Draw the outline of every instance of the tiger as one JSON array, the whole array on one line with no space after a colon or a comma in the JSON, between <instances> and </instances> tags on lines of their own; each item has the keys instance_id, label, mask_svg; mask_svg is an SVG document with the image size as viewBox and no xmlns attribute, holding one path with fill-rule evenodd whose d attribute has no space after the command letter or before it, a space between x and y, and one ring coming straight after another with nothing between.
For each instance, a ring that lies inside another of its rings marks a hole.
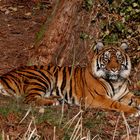
<instances>
[{"instance_id":1,"label":"tiger","mask_svg":"<svg viewBox=\"0 0 140 140\"><path fill-rule=\"evenodd\" d=\"M12 96L17 97L24 96L24 103L30 104L35 103L33 104L41 106L56 105L64 103L71 105L76 104L74 105L80 106L82 101L88 108L101 108L109 110L113 110L119 112L123 112L129 115L133 115L138 116L140 113L140 98L129 91L128 85L129 83L129 78L131 70L131 61L126 51L128 47L127 43L123 43L118 47L112 45L107 47L101 42L99 42L95 45L94 56L91 61L91 63L84 67L64 66L63 67L52 65L41 65L25 66L14 69L0 76L0 94L6 96Z\"/></svg>"}]
</instances>

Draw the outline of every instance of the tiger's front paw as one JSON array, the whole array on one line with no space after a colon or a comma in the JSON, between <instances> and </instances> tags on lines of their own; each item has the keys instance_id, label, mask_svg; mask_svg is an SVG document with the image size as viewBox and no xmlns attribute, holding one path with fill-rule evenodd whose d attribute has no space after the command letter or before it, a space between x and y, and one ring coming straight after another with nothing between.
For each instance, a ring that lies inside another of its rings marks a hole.
<instances>
[{"instance_id":1,"label":"tiger's front paw","mask_svg":"<svg viewBox=\"0 0 140 140\"><path fill-rule=\"evenodd\" d=\"M140 115L140 105L138 105L137 108L138 112L137 110L137 113L135 113L135 117L139 117Z\"/></svg>"},{"instance_id":2,"label":"tiger's front paw","mask_svg":"<svg viewBox=\"0 0 140 140\"><path fill-rule=\"evenodd\" d=\"M130 117L139 117L140 115L140 110L139 110L135 113L130 115Z\"/></svg>"},{"instance_id":3,"label":"tiger's front paw","mask_svg":"<svg viewBox=\"0 0 140 140\"><path fill-rule=\"evenodd\" d=\"M127 115L131 117L136 117L140 116L140 110L136 107L133 107L129 108L130 109L126 112L126 116Z\"/></svg>"},{"instance_id":4,"label":"tiger's front paw","mask_svg":"<svg viewBox=\"0 0 140 140\"><path fill-rule=\"evenodd\" d=\"M140 110L140 105L139 106L138 104L137 109Z\"/></svg>"},{"instance_id":5,"label":"tiger's front paw","mask_svg":"<svg viewBox=\"0 0 140 140\"><path fill-rule=\"evenodd\" d=\"M60 104L58 100L56 99L54 99L53 106L58 106Z\"/></svg>"}]
</instances>

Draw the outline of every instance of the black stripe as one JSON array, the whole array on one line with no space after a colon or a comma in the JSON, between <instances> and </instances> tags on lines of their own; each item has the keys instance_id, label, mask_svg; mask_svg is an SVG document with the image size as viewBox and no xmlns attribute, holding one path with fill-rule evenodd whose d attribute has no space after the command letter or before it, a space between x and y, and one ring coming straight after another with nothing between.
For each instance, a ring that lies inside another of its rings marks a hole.
<instances>
[{"instance_id":1,"label":"black stripe","mask_svg":"<svg viewBox=\"0 0 140 140\"><path fill-rule=\"evenodd\" d=\"M11 77L12 83L13 81L16 86L20 94L21 92L21 82L19 82L13 77Z\"/></svg>"},{"instance_id":2,"label":"black stripe","mask_svg":"<svg viewBox=\"0 0 140 140\"><path fill-rule=\"evenodd\" d=\"M100 94L95 90L94 91L97 95L103 97L101 96L105 96Z\"/></svg>"},{"instance_id":3,"label":"black stripe","mask_svg":"<svg viewBox=\"0 0 140 140\"><path fill-rule=\"evenodd\" d=\"M73 96L72 100L72 104L75 104L75 98Z\"/></svg>"},{"instance_id":4,"label":"black stripe","mask_svg":"<svg viewBox=\"0 0 140 140\"><path fill-rule=\"evenodd\" d=\"M16 91L8 84L8 81L10 82L8 78L5 77L1 77L1 79L4 83L7 86L8 90L11 90L12 92L16 93ZM7 80L8 80L8 81Z\"/></svg>"},{"instance_id":5,"label":"black stripe","mask_svg":"<svg viewBox=\"0 0 140 140\"><path fill-rule=\"evenodd\" d=\"M47 68L47 70L50 70L51 66L50 67L50 63Z\"/></svg>"},{"instance_id":6,"label":"black stripe","mask_svg":"<svg viewBox=\"0 0 140 140\"><path fill-rule=\"evenodd\" d=\"M55 81L56 86L57 86L58 78L58 70L54 73Z\"/></svg>"},{"instance_id":7,"label":"black stripe","mask_svg":"<svg viewBox=\"0 0 140 140\"><path fill-rule=\"evenodd\" d=\"M115 95L115 90L111 82L108 81L109 85L110 85L113 92L113 95ZM111 97L112 97L112 96L111 95Z\"/></svg>"},{"instance_id":8,"label":"black stripe","mask_svg":"<svg viewBox=\"0 0 140 140\"><path fill-rule=\"evenodd\" d=\"M70 88L69 95L71 99L72 97L72 79L70 79Z\"/></svg>"},{"instance_id":9,"label":"black stripe","mask_svg":"<svg viewBox=\"0 0 140 140\"><path fill-rule=\"evenodd\" d=\"M67 91L64 96L64 98L67 102L68 100L68 98Z\"/></svg>"},{"instance_id":10,"label":"black stripe","mask_svg":"<svg viewBox=\"0 0 140 140\"><path fill-rule=\"evenodd\" d=\"M19 76L24 76L24 77L28 78L28 77L32 79L35 79L35 77L37 77L38 75L35 74L36 74L28 71L24 71L23 69L22 71L15 71L16 74L18 74ZM33 71L37 72L36 70ZM26 75L26 74L29 74L29 75ZM29 75L31 75L29 76Z\"/></svg>"},{"instance_id":11,"label":"black stripe","mask_svg":"<svg viewBox=\"0 0 140 140\"><path fill-rule=\"evenodd\" d=\"M58 71L59 67L57 66L53 66L54 70L53 68L53 72ZM57 69L57 70L56 71L56 69Z\"/></svg>"},{"instance_id":12,"label":"black stripe","mask_svg":"<svg viewBox=\"0 0 140 140\"><path fill-rule=\"evenodd\" d=\"M98 59L96 60L97 64L96 62L97 71L100 69Z\"/></svg>"},{"instance_id":13,"label":"black stripe","mask_svg":"<svg viewBox=\"0 0 140 140\"><path fill-rule=\"evenodd\" d=\"M124 93L125 93L128 88L129 87L126 87Z\"/></svg>"},{"instance_id":14,"label":"black stripe","mask_svg":"<svg viewBox=\"0 0 140 140\"><path fill-rule=\"evenodd\" d=\"M41 92L45 93L44 89L40 88L30 88L32 89L28 89L27 88L28 92L33 90L37 91L41 91ZM30 93L29 92L29 94L30 94Z\"/></svg>"},{"instance_id":15,"label":"black stripe","mask_svg":"<svg viewBox=\"0 0 140 140\"><path fill-rule=\"evenodd\" d=\"M125 54L126 60L126 69L128 70L127 66L128 64L128 60L126 55Z\"/></svg>"},{"instance_id":16,"label":"black stripe","mask_svg":"<svg viewBox=\"0 0 140 140\"><path fill-rule=\"evenodd\" d=\"M93 98L94 100L95 96L94 98L93 93L88 87L88 90L90 94Z\"/></svg>"},{"instance_id":17,"label":"black stripe","mask_svg":"<svg viewBox=\"0 0 140 140\"><path fill-rule=\"evenodd\" d=\"M46 90L46 86L45 88L42 84L35 82L31 82L28 84L36 86L40 86L39 87L44 89L45 92Z\"/></svg>"},{"instance_id":18,"label":"black stripe","mask_svg":"<svg viewBox=\"0 0 140 140\"><path fill-rule=\"evenodd\" d=\"M120 87L119 85L119 90L122 88L127 80L125 80L121 85ZM125 92L127 88L128 87L126 87Z\"/></svg>"},{"instance_id":19,"label":"black stripe","mask_svg":"<svg viewBox=\"0 0 140 140\"><path fill-rule=\"evenodd\" d=\"M63 91L66 85L66 67L64 67L63 70L63 78L61 87L61 91L63 94Z\"/></svg>"},{"instance_id":20,"label":"black stripe","mask_svg":"<svg viewBox=\"0 0 140 140\"><path fill-rule=\"evenodd\" d=\"M17 87L19 92L21 92L21 79L20 81L17 77L19 77L19 74L16 78L16 76L11 73L9 73L8 76L9 76L13 79L11 79L15 84ZM20 78L21 78L21 77L20 76Z\"/></svg>"},{"instance_id":21,"label":"black stripe","mask_svg":"<svg viewBox=\"0 0 140 140\"><path fill-rule=\"evenodd\" d=\"M36 96L37 95L41 96L43 95L36 92L32 93L27 94L29 93L27 93L26 98L32 96Z\"/></svg>"},{"instance_id":22,"label":"black stripe","mask_svg":"<svg viewBox=\"0 0 140 140\"><path fill-rule=\"evenodd\" d=\"M13 75L13 73L8 73L7 76L11 76L12 77L17 81L20 83L21 81L18 79L22 77L19 75L20 74L14 73L17 74L17 76Z\"/></svg>"},{"instance_id":23,"label":"black stripe","mask_svg":"<svg viewBox=\"0 0 140 140\"><path fill-rule=\"evenodd\" d=\"M46 88L50 88L52 86L49 87L47 83L43 80L39 78L37 78L38 81L44 84Z\"/></svg>"},{"instance_id":24,"label":"black stripe","mask_svg":"<svg viewBox=\"0 0 140 140\"><path fill-rule=\"evenodd\" d=\"M34 65L34 69L37 69L35 70L40 69L35 65Z\"/></svg>"},{"instance_id":25,"label":"black stripe","mask_svg":"<svg viewBox=\"0 0 140 140\"><path fill-rule=\"evenodd\" d=\"M51 88L51 82L49 78L41 71L37 71L46 79L50 86ZM48 71L47 70L47 72L48 72Z\"/></svg>"},{"instance_id":26,"label":"black stripe","mask_svg":"<svg viewBox=\"0 0 140 140\"><path fill-rule=\"evenodd\" d=\"M83 71L82 67L80 73L80 78L82 81L82 86L84 86L85 73L85 68ZM84 92L82 89L82 95L83 97L83 92ZM81 86L81 88L82 88L82 87Z\"/></svg>"},{"instance_id":27,"label":"black stripe","mask_svg":"<svg viewBox=\"0 0 140 140\"><path fill-rule=\"evenodd\" d=\"M41 64L40 69L44 69L44 66L42 65Z\"/></svg>"},{"instance_id":28,"label":"black stripe","mask_svg":"<svg viewBox=\"0 0 140 140\"><path fill-rule=\"evenodd\" d=\"M58 87L56 87L56 95L59 96L60 96L59 93Z\"/></svg>"},{"instance_id":29,"label":"black stripe","mask_svg":"<svg viewBox=\"0 0 140 140\"><path fill-rule=\"evenodd\" d=\"M131 106L133 102L133 99L131 97L130 103L127 104L130 106Z\"/></svg>"},{"instance_id":30,"label":"black stripe","mask_svg":"<svg viewBox=\"0 0 140 140\"><path fill-rule=\"evenodd\" d=\"M24 76L28 79L35 79L42 83L48 88L49 88L47 83L46 82L42 80L40 76L34 74L34 76L28 76L22 73L19 74L23 76L22 77Z\"/></svg>"},{"instance_id":31,"label":"black stripe","mask_svg":"<svg viewBox=\"0 0 140 140\"><path fill-rule=\"evenodd\" d=\"M118 100L120 102L128 93L129 95L129 90L127 93ZM126 90L125 89L125 91L126 91Z\"/></svg>"}]
</instances>

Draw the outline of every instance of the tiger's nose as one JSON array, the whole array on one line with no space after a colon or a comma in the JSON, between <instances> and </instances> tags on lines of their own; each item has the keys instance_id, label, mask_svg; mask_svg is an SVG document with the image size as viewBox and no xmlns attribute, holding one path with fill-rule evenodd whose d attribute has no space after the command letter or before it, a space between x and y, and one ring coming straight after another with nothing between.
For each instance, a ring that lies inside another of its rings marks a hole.
<instances>
[{"instance_id":1,"label":"tiger's nose","mask_svg":"<svg viewBox=\"0 0 140 140\"><path fill-rule=\"evenodd\" d=\"M118 72L118 68L111 68L111 71L116 72Z\"/></svg>"}]
</instances>

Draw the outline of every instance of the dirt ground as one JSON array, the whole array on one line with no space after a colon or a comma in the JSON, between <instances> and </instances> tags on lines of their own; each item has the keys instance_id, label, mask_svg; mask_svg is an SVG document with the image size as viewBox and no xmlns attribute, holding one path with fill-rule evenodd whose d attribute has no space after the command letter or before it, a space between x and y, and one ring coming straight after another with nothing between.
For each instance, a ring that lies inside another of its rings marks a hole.
<instances>
[{"instance_id":1,"label":"dirt ground","mask_svg":"<svg viewBox=\"0 0 140 140\"><path fill-rule=\"evenodd\" d=\"M30 64L30 60L32 48L36 40L37 33L39 32L42 26L46 21L52 10L53 6L52 2L44 1L43 8L42 5L36 4L32 1L25 1L19 0L21 1L7 0L0 0L0 51L1 49L0 58L0 75L7 72L13 68L23 65ZM32 133L35 127L34 138L39 138L48 140L52 140L53 138L61 140L65 132L65 131L60 128L56 129L57 131L55 136L55 124L52 124L47 120L40 122L36 125L34 125L34 115L31 114L29 118L21 124L19 123L24 116L28 110L22 110L22 112L16 114L14 109L14 112L11 108L5 116L0 113L0 139L5 138L3 139L8 139L9 137L13 139L20 139L24 136L26 137ZM113 134L119 114L112 111L110 115L107 113L101 113L97 110L93 111L88 110L83 116L85 129L84 130L83 135L90 130L92 138L97 137L94 139L112 139ZM122 118L118 125L116 132L116 140L121 138L125 140L124 132L122 132L123 129L126 130L123 118ZM128 120L132 129L134 134L138 134L137 133L139 118L135 119L130 119ZM66 108L64 111L69 119L78 112L77 108L70 111ZM140 64L134 70L133 78L136 82L140 79L140 75L138 76ZM61 113L61 107L57 107L52 109L56 114L54 118L57 119L57 115ZM0 103L1 109L3 104L2 99ZM134 88L138 90L140 88L135 85ZM38 112L36 118L41 116ZM3 109L0 110L5 113ZM29 123L31 125L29 128ZM70 138L65 138L66 140ZM87 120L91 120L90 122Z\"/></svg>"},{"instance_id":2,"label":"dirt ground","mask_svg":"<svg viewBox=\"0 0 140 140\"><path fill-rule=\"evenodd\" d=\"M50 3L44 3L44 8L30 1L24 2L26 1L17 1L19 2L13 1L7 1L4 0L0 1L0 50L1 48L0 61L1 65L0 66L0 74L2 74L11 69L18 66L27 64L29 59L30 59L30 49L34 43L35 41L36 35L39 31L41 27L48 17L51 11L51 7Z\"/></svg>"}]
</instances>

